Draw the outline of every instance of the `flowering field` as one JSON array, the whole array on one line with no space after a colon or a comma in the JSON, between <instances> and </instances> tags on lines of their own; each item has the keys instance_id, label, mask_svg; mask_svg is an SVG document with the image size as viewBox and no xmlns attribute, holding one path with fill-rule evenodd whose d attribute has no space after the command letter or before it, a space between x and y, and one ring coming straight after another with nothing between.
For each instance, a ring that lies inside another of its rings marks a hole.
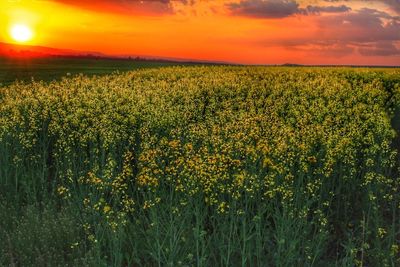
<instances>
[{"instance_id":1,"label":"flowering field","mask_svg":"<svg viewBox=\"0 0 400 267\"><path fill-rule=\"evenodd\" d=\"M3 219L0 226L0 245L0 264L15 266L164 266L400 266L400 187L398 158L400 121L400 69L220 67L175 67L143 70L94 78L79 76L52 83L14 84L0 89L0 215Z\"/></svg>"}]
</instances>

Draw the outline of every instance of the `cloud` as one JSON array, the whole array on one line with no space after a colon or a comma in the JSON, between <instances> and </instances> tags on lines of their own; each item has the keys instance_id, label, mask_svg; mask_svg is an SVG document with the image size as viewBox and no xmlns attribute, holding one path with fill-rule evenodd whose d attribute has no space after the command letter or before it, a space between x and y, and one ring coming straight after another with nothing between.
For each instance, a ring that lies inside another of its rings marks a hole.
<instances>
[{"instance_id":1,"label":"cloud","mask_svg":"<svg viewBox=\"0 0 400 267\"><path fill-rule=\"evenodd\" d=\"M362 0L322 0L325 2L331 2L329 3L336 2L378 2L376 3L380 2L385 4L395 12L399 14L400 14L400 0Z\"/></svg>"},{"instance_id":2,"label":"cloud","mask_svg":"<svg viewBox=\"0 0 400 267\"><path fill-rule=\"evenodd\" d=\"M394 17L385 12L373 9L364 8L356 11L332 16L320 17L318 19L319 32L318 33L320 40L316 40L315 45L322 40L324 42L318 44L323 47L331 47L336 44L337 48L345 48L354 49L363 56L396 56L400 55L400 51L395 44L400 41L400 22L398 17Z\"/></svg>"},{"instance_id":3,"label":"cloud","mask_svg":"<svg viewBox=\"0 0 400 267\"><path fill-rule=\"evenodd\" d=\"M399 14L400 14L400 0L383 0L384 3L388 5L388 6L392 8L391 9Z\"/></svg>"},{"instance_id":4,"label":"cloud","mask_svg":"<svg viewBox=\"0 0 400 267\"><path fill-rule=\"evenodd\" d=\"M400 20L398 17L389 15L388 13L373 9L364 8L359 10L325 16L316 17L314 22L317 27L310 33L300 37L294 38L262 40L259 44L264 46L275 47L284 47L291 51L297 51L304 52L311 56L320 56L324 55L334 57L340 57L349 55L356 52L365 57L374 56L386 57L395 56L400 56Z\"/></svg>"},{"instance_id":5,"label":"cloud","mask_svg":"<svg viewBox=\"0 0 400 267\"><path fill-rule=\"evenodd\" d=\"M387 41L395 41L400 40L400 22L398 18L391 16L387 13L373 9L364 8L357 11L333 16L320 17L317 22L321 32L320 33L324 38L335 39L358 42Z\"/></svg>"},{"instance_id":6,"label":"cloud","mask_svg":"<svg viewBox=\"0 0 400 267\"><path fill-rule=\"evenodd\" d=\"M294 0L242 0L238 3L230 3L226 4L227 7L231 14L241 16L259 18L283 18L299 14L304 15L314 15L322 13L337 13L346 12L351 10L351 8L344 5L338 6L314 6L310 5L305 8L301 8L298 2Z\"/></svg>"},{"instance_id":7,"label":"cloud","mask_svg":"<svg viewBox=\"0 0 400 267\"><path fill-rule=\"evenodd\" d=\"M400 55L400 51L395 44L400 41L400 22L398 17L391 16L387 13L373 9L364 8L357 11L334 16L322 17L318 18L319 34L320 38L331 44L338 43L348 44L356 48L359 53L364 56L395 56Z\"/></svg>"},{"instance_id":8,"label":"cloud","mask_svg":"<svg viewBox=\"0 0 400 267\"><path fill-rule=\"evenodd\" d=\"M339 6L307 6L307 8L305 10L307 14L311 14L328 13L338 13L347 12L352 10L350 7L343 5Z\"/></svg>"},{"instance_id":9,"label":"cloud","mask_svg":"<svg viewBox=\"0 0 400 267\"><path fill-rule=\"evenodd\" d=\"M400 49L395 46L394 42L377 42L379 43L375 43L368 45L369 46L359 48L359 50L360 54L364 56L399 56L400 54Z\"/></svg>"},{"instance_id":10,"label":"cloud","mask_svg":"<svg viewBox=\"0 0 400 267\"><path fill-rule=\"evenodd\" d=\"M92 10L99 12L112 13L130 14L149 15L154 15L173 14L174 12L173 4L178 3L186 5L193 4L195 0L95 0L97 1L89 0L44 0L47 1L57 2L85 9Z\"/></svg>"},{"instance_id":11,"label":"cloud","mask_svg":"<svg viewBox=\"0 0 400 267\"><path fill-rule=\"evenodd\" d=\"M238 3L228 3L227 6L230 11L235 15L239 15L243 16L261 18L281 18L288 17L295 14L299 12L299 5L296 1L292 0L265 0L267 1L259 0L243 0Z\"/></svg>"}]
</instances>

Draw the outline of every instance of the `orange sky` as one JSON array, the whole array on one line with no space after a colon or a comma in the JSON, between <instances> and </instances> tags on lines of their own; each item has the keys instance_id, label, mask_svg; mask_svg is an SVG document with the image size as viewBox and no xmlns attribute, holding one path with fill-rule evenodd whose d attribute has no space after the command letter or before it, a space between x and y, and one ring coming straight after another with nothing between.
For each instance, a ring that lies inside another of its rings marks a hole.
<instances>
[{"instance_id":1,"label":"orange sky","mask_svg":"<svg viewBox=\"0 0 400 267\"><path fill-rule=\"evenodd\" d=\"M0 42L13 42L9 35L9 29L15 24L27 24L34 32L34 38L26 44L87 51L95 51L116 55L140 55L209 60L256 64L280 64L288 62L302 64L355 64L400 65L400 0L262 0L95 0L0 0Z\"/></svg>"}]
</instances>

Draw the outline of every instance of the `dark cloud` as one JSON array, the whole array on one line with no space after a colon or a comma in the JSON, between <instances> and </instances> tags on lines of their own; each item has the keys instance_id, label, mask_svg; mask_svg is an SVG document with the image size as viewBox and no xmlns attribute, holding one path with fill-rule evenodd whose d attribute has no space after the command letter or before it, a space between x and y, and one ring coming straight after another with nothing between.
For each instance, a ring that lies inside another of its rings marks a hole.
<instances>
[{"instance_id":1,"label":"dark cloud","mask_svg":"<svg viewBox=\"0 0 400 267\"><path fill-rule=\"evenodd\" d=\"M299 5L296 1L292 0L265 0L267 1L259 0L243 0L238 3L228 3L227 6L230 11L235 15L239 15L244 16L262 18L282 18L290 16L295 14L299 12Z\"/></svg>"},{"instance_id":2,"label":"dark cloud","mask_svg":"<svg viewBox=\"0 0 400 267\"><path fill-rule=\"evenodd\" d=\"M392 8L392 10L398 13L399 15L400 13L400 0L383 0L383 2L385 2L388 6Z\"/></svg>"},{"instance_id":3,"label":"dark cloud","mask_svg":"<svg viewBox=\"0 0 400 267\"><path fill-rule=\"evenodd\" d=\"M365 0L343 0L341 1L354 2L380 2L384 3L395 12L400 14L400 0ZM324 0L326 1L328 0Z\"/></svg>"},{"instance_id":4,"label":"dark cloud","mask_svg":"<svg viewBox=\"0 0 400 267\"><path fill-rule=\"evenodd\" d=\"M400 41L400 22L398 17L392 17L387 13L373 9L363 8L363 9L353 12L332 16L319 18L319 25L320 31L318 34L320 38L330 43L344 43L356 48L361 55L368 56L391 56L400 55L399 50L396 46L395 43Z\"/></svg>"},{"instance_id":5,"label":"dark cloud","mask_svg":"<svg viewBox=\"0 0 400 267\"><path fill-rule=\"evenodd\" d=\"M327 16L321 16L317 18L317 30L309 35L299 38L268 40L263 41L261 44L267 46L285 47L289 50L307 52L310 56L315 55L325 55L335 57L345 56L357 52L364 56L400 56L400 19L387 13L373 9L363 8L364 9Z\"/></svg>"},{"instance_id":6,"label":"dark cloud","mask_svg":"<svg viewBox=\"0 0 400 267\"><path fill-rule=\"evenodd\" d=\"M383 2L395 12L399 14L400 14L400 0L322 0L325 2L331 2L329 3L336 2Z\"/></svg>"},{"instance_id":7,"label":"dark cloud","mask_svg":"<svg viewBox=\"0 0 400 267\"><path fill-rule=\"evenodd\" d=\"M226 5L229 11L234 15L259 18L283 18L298 14L307 15L313 15L321 13L337 13L346 12L351 10L351 8L344 5L338 6L314 6L310 5L305 8L300 8L300 5L294 0L243 0L238 3L229 3Z\"/></svg>"},{"instance_id":8,"label":"dark cloud","mask_svg":"<svg viewBox=\"0 0 400 267\"><path fill-rule=\"evenodd\" d=\"M373 9L363 8L363 9L353 12L333 16L321 17L319 18L318 23L320 30L321 37L327 39L335 39L358 42L389 41L395 41L400 40L400 22L397 17L393 17L384 12Z\"/></svg>"},{"instance_id":9,"label":"dark cloud","mask_svg":"<svg viewBox=\"0 0 400 267\"><path fill-rule=\"evenodd\" d=\"M311 14L328 13L339 13L351 11L351 8L347 6L343 5L339 6L307 6L307 8L305 10L307 14Z\"/></svg>"},{"instance_id":10,"label":"dark cloud","mask_svg":"<svg viewBox=\"0 0 400 267\"><path fill-rule=\"evenodd\" d=\"M400 49L395 46L393 42L377 42L379 43L374 43L364 47L359 48L358 52L359 51L361 55L366 56L399 56L400 54Z\"/></svg>"}]
</instances>

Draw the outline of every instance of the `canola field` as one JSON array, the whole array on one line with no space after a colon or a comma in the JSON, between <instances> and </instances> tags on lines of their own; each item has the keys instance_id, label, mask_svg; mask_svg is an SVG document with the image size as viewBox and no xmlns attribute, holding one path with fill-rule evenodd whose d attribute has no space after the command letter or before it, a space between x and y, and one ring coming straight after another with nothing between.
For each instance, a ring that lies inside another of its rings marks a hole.
<instances>
[{"instance_id":1,"label":"canola field","mask_svg":"<svg viewBox=\"0 0 400 267\"><path fill-rule=\"evenodd\" d=\"M313 68L198 66L139 70L131 72L91 78L80 76L50 83L16 83L0 89L0 249L0 265L13 266L400 266L400 182L399 178L400 84L400 69Z\"/></svg>"}]
</instances>

